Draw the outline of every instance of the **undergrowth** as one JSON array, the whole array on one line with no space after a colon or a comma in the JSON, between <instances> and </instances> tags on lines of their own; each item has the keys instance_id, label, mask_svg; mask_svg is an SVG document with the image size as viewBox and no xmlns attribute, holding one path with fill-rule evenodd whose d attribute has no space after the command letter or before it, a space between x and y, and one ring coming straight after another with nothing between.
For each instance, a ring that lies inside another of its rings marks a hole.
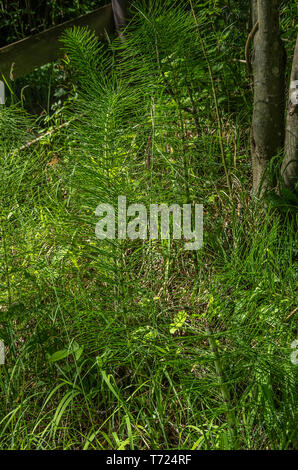
<instances>
[{"instance_id":1,"label":"undergrowth","mask_svg":"<svg viewBox=\"0 0 298 470\"><path fill-rule=\"evenodd\" d=\"M250 109L250 88L243 86L247 78L236 63L225 64L231 31L228 27L224 35L213 29L209 15L197 13L201 40L192 13L171 2L155 2L152 8L136 7L124 41L112 40L103 46L87 29L68 30L62 39L70 73L79 93L65 112L66 126L34 143L39 126L20 106L2 107L0 116L1 136L1 218L0 335L6 346L6 364L0 366L0 449L290 449L295 447L295 405L296 367L291 361L291 343L296 339L295 318L296 269L295 222L293 214L251 199L249 186L250 170L248 148ZM118 195L125 195L128 203L204 204L204 245L198 252L184 251L184 240L99 240L95 237L96 207L103 202L117 206ZM223 156L227 165L230 188L223 167ZM209 73L202 45L208 50ZM217 117L214 97L220 106ZM213 95L210 71L216 89Z\"/></svg>"}]
</instances>

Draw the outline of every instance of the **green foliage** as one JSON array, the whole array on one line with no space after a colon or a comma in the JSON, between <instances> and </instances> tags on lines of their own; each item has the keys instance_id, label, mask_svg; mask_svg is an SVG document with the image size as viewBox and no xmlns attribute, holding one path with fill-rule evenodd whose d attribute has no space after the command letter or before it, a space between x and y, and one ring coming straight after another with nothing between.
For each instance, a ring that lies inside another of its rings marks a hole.
<instances>
[{"instance_id":1,"label":"green foliage","mask_svg":"<svg viewBox=\"0 0 298 470\"><path fill-rule=\"evenodd\" d=\"M226 54L217 51L218 36L207 10L198 10L198 21L215 78L223 130L222 138L232 182L232 192L228 195L221 161L217 121L206 62L191 12L179 2L152 2L139 2L123 42L117 38L104 46L84 28L67 31L62 39L66 49L69 72L76 85L77 96L62 112L69 125L29 146L21 147L37 135L37 128L18 107L0 107L1 145L1 214L0 335L7 347L7 363L0 367L0 448L7 449L294 449L296 366L290 362L291 344L295 337L295 290L297 273L294 261L297 254L293 216L258 204L249 197L247 150L249 114L248 97L233 85L235 78L243 81L243 73L225 66ZM184 241L162 240L97 240L95 236L95 209L99 203L117 204L118 195L127 195L127 203L204 203L204 247L195 254L183 250Z\"/></svg>"}]
</instances>

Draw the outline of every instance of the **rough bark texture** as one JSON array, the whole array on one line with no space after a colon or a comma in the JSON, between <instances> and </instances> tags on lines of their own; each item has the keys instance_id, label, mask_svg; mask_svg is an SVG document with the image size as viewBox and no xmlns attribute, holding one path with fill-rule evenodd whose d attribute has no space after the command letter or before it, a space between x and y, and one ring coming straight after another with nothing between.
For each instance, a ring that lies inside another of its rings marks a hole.
<instances>
[{"instance_id":1,"label":"rough bark texture","mask_svg":"<svg viewBox=\"0 0 298 470\"><path fill-rule=\"evenodd\" d=\"M298 34L294 54L292 69L290 84L290 93L286 127L285 148L285 156L281 170L282 179L286 187L293 190L297 181L298 169Z\"/></svg>"},{"instance_id":2,"label":"rough bark texture","mask_svg":"<svg viewBox=\"0 0 298 470\"><path fill-rule=\"evenodd\" d=\"M254 51L252 61L254 84L254 107L251 134L251 142L253 177L253 194L261 194L267 185L267 181L263 177L271 158L279 153L284 143L284 108L285 86L285 52L280 38L279 23L279 14L280 0L258 0L258 2L253 1L254 10L253 15L254 21L259 21L259 27L254 39Z\"/></svg>"},{"instance_id":3,"label":"rough bark texture","mask_svg":"<svg viewBox=\"0 0 298 470\"><path fill-rule=\"evenodd\" d=\"M258 8L257 6L258 0L251 0L251 4L252 18L252 25L254 26L255 24L258 20Z\"/></svg>"},{"instance_id":4,"label":"rough bark texture","mask_svg":"<svg viewBox=\"0 0 298 470\"><path fill-rule=\"evenodd\" d=\"M112 6L114 15L115 27L121 37L123 29L124 28L127 22L128 16L128 5L129 1L127 0L112 0Z\"/></svg>"}]
</instances>

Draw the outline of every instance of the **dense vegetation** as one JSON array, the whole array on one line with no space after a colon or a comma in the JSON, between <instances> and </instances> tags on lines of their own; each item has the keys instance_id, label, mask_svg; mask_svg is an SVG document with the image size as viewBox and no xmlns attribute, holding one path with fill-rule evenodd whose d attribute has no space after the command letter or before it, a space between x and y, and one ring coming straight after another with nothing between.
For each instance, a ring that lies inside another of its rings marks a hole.
<instances>
[{"instance_id":1,"label":"dense vegetation","mask_svg":"<svg viewBox=\"0 0 298 470\"><path fill-rule=\"evenodd\" d=\"M114 37L102 44L87 29L69 29L61 39L66 55L64 60L11 83L7 104L0 109L0 203L1 211L0 336L6 345L6 363L0 367L0 449L293 449L295 445L295 395L297 366L291 362L291 344L296 338L296 223L293 203L265 195L263 199L252 198L249 133L252 113L252 83L242 59L250 22L247 6L239 7L238 1L204 1L192 12L188 2L137 2L123 40ZM199 251L185 251L183 240L98 240L95 236L95 209L101 201L117 206L118 195L126 195L128 203L204 204L204 245ZM281 12L281 23L288 54L292 54L296 36L293 7L286 4ZM275 178L281 163L279 155L274 160L268 177Z\"/></svg>"}]
</instances>

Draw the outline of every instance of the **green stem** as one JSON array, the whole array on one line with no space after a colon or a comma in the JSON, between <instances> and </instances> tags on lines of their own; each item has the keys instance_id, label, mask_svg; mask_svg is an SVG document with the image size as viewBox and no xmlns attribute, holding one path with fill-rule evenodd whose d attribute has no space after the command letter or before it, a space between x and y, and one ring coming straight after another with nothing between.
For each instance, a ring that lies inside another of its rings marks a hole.
<instances>
[{"instance_id":1,"label":"green stem","mask_svg":"<svg viewBox=\"0 0 298 470\"><path fill-rule=\"evenodd\" d=\"M224 379L223 368L220 358L217 345L212 333L210 327L206 321L205 324L205 328L211 352L214 358L215 367L216 373L218 380L220 389L226 409L226 413L227 421L230 431L231 436L231 440L233 449L238 449L238 443L236 427L236 420L234 411L231 402L230 392L228 387Z\"/></svg>"}]
</instances>

